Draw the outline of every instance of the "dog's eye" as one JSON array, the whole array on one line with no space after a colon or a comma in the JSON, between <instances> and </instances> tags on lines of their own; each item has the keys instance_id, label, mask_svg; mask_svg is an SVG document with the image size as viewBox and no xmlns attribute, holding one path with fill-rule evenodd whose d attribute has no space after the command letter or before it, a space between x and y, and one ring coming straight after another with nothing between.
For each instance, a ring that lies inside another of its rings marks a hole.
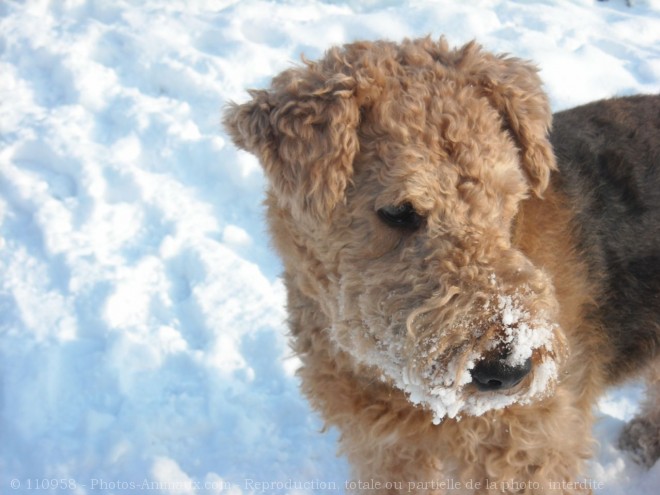
<instances>
[{"instance_id":1,"label":"dog's eye","mask_svg":"<svg viewBox=\"0 0 660 495\"><path fill-rule=\"evenodd\" d=\"M418 214L410 203L404 203L397 206L387 206L379 209L377 213L380 219L389 226L395 228L409 230L416 230L421 224L424 218Z\"/></svg>"}]
</instances>

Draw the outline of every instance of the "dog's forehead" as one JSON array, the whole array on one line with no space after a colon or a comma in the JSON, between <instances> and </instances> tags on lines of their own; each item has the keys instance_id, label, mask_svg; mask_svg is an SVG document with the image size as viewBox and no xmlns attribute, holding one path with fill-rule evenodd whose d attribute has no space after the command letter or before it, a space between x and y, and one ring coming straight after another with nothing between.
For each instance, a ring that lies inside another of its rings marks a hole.
<instances>
[{"instance_id":1,"label":"dog's forehead","mask_svg":"<svg viewBox=\"0 0 660 495\"><path fill-rule=\"evenodd\" d=\"M502 117L477 87L456 77L442 77L432 72L427 77L425 72L416 71L411 75L391 76L377 99L361 109L361 121L358 131L360 150L379 157L386 163L395 167L409 162L451 162L464 168L466 172L478 165L479 159L487 161L492 157L496 157L510 142L509 135L503 130L504 124Z\"/></svg>"},{"instance_id":2,"label":"dog's forehead","mask_svg":"<svg viewBox=\"0 0 660 495\"><path fill-rule=\"evenodd\" d=\"M486 121L501 123L499 113L489 105L488 100L480 88L456 75L439 74L429 69L392 74L382 83L378 98L371 100L360 109L363 119L362 128L369 127L375 133L386 133L400 142L422 136L431 140L447 132L451 134L443 136L447 141L461 137L456 135L457 127L466 126L476 127Z\"/></svg>"},{"instance_id":3,"label":"dog's forehead","mask_svg":"<svg viewBox=\"0 0 660 495\"><path fill-rule=\"evenodd\" d=\"M472 191L475 186L492 195L522 195L527 188L519 164L518 150L503 126L501 116L476 89L468 84L462 85L457 80L434 80L430 78L419 78L403 84L399 81L365 112L359 130L360 153L356 162L356 179L380 184L376 206L413 200L418 208L429 211L473 195ZM473 206L481 203L472 200Z\"/></svg>"}]
</instances>

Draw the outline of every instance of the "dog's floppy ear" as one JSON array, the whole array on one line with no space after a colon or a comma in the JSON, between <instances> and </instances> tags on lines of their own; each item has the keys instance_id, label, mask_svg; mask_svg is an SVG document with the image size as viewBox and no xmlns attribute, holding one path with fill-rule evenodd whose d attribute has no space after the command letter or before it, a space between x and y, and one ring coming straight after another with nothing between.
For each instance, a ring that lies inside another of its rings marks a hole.
<instances>
[{"instance_id":1,"label":"dog's floppy ear","mask_svg":"<svg viewBox=\"0 0 660 495\"><path fill-rule=\"evenodd\" d=\"M359 110L354 100L351 80L346 76L325 77L309 62L308 67L288 70L274 79L271 89L263 91L251 91L252 100L241 105L230 104L225 112L223 122L235 145L257 155L271 184L272 190L281 206L288 208L297 216L302 213L311 214L320 219L326 216L343 197L352 175L354 157L358 149L357 130Z\"/></svg>"},{"instance_id":2,"label":"dog's floppy ear","mask_svg":"<svg viewBox=\"0 0 660 495\"><path fill-rule=\"evenodd\" d=\"M473 58L474 64L470 69L473 81L480 86L491 103L503 117L507 129L513 137L520 150L521 162L532 189L536 195L541 196L548 185L551 172L556 169L555 156L548 136L552 120L552 114L547 96L542 89L542 84L535 67L530 63L516 58L505 56L497 56L480 51L478 45L471 43L463 48L468 52L480 52Z\"/></svg>"}]
</instances>

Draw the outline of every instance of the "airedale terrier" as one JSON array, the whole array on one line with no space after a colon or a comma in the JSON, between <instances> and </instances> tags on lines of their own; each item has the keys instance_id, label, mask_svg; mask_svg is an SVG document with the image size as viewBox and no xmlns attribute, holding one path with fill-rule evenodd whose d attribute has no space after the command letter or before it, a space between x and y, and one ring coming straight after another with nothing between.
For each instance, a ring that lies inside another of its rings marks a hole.
<instances>
[{"instance_id":1,"label":"airedale terrier","mask_svg":"<svg viewBox=\"0 0 660 495\"><path fill-rule=\"evenodd\" d=\"M502 493L581 492L591 488L579 475L592 450L592 407L606 387L660 367L660 96L644 96L607 100L557 114L551 134L551 111L535 67L519 59L489 54L474 42L451 50L445 40L420 39L397 42L359 42L329 50L322 60L291 69L274 78L270 89L251 92L251 102L229 105L223 122L236 145L259 156L269 182L266 207L275 245L284 262L292 345L304 364L299 372L303 391L328 424L340 428L341 447L353 466L355 479L348 488L369 493ZM649 466L660 455L660 405L656 389L643 414L628 427L621 442Z\"/></svg>"}]
</instances>

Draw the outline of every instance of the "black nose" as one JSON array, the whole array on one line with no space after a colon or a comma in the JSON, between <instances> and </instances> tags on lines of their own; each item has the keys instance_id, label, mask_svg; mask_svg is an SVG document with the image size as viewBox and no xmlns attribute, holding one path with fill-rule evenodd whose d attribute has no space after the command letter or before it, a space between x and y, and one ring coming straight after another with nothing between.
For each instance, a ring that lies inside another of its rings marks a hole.
<instances>
[{"instance_id":1,"label":"black nose","mask_svg":"<svg viewBox=\"0 0 660 495\"><path fill-rule=\"evenodd\" d=\"M513 387L522 381L523 378L528 375L532 368L532 362L530 357L522 366L511 366L500 360L485 360L478 362L471 371L473 382L480 391L490 391L505 390Z\"/></svg>"}]
</instances>

